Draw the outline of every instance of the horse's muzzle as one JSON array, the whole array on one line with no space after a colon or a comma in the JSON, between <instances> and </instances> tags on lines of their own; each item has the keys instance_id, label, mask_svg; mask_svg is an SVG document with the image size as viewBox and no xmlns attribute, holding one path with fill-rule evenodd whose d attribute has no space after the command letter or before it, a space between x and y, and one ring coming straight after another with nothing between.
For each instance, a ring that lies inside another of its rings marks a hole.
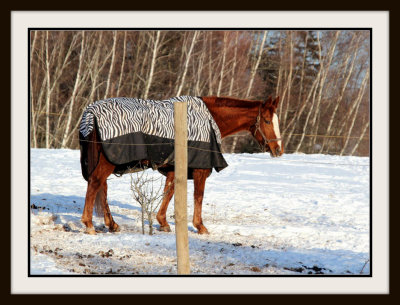
<instances>
[{"instance_id":1,"label":"horse's muzzle","mask_svg":"<svg viewBox=\"0 0 400 305\"><path fill-rule=\"evenodd\" d=\"M270 155L273 157L278 157L282 155L282 153L280 147L278 147L274 150L271 149L270 151Z\"/></svg>"}]
</instances>

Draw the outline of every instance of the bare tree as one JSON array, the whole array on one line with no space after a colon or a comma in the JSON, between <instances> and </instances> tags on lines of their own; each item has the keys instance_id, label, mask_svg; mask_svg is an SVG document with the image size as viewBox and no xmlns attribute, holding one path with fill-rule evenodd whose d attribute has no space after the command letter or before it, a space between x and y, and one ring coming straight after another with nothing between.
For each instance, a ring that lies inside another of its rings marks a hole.
<instances>
[{"instance_id":1,"label":"bare tree","mask_svg":"<svg viewBox=\"0 0 400 305\"><path fill-rule=\"evenodd\" d=\"M195 73L196 80L195 81L195 94L197 95L201 95L201 91L202 92L206 82L203 79L202 74L206 68L205 67L205 61L207 53L207 36L203 34L203 41L202 48L199 59L197 67L197 71Z\"/></svg>"},{"instance_id":2,"label":"bare tree","mask_svg":"<svg viewBox=\"0 0 400 305\"><path fill-rule=\"evenodd\" d=\"M183 70L181 79L180 84L176 93L176 96L178 96L181 94L184 85L189 63L191 58L191 56L194 46L196 42L196 39L198 35L198 31L194 31L190 46L184 65L184 69Z\"/></svg>"},{"instance_id":3,"label":"bare tree","mask_svg":"<svg viewBox=\"0 0 400 305\"><path fill-rule=\"evenodd\" d=\"M107 83L106 89L104 95L104 99L106 99L108 97L111 80L111 77L113 72L115 60L116 47L117 41L117 31L113 31L113 44L111 54L112 52L111 61L111 62L108 75L106 85Z\"/></svg>"},{"instance_id":4,"label":"bare tree","mask_svg":"<svg viewBox=\"0 0 400 305\"><path fill-rule=\"evenodd\" d=\"M259 51L257 57L257 59L255 63L252 67L250 79L246 94L246 97L250 97L250 93L252 89L253 85L253 84L261 58L264 48L265 42L268 32L269 31L264 31L261 42L259 46Z\"/></svg>"},{"instance_id":5,"label":"bare tree","mask_svg":"<svg viewBox=\"0 0 400 305\"><path fill-rule=\"evenodd\" d=\"M122 61L120 73L117 89L116 96L119 96L119 93L121 89L123 75L124 73L125 62L127 46L127 31L124 31L123 51L122 57Z\"/></svg>"},{"instance_id":6,"label":"bare tree","mask_svg":"<svg viewBox=\"0 0 400 305\"><path fill-rule=\"evenodd\" d=\"M350 79L353 73L354 65L356 61L358 50L358 43L356 43L352 49L353 51L354 49L354 54L353 54L349 51L345 59L343 71L341 71L341 74L346 76L345 77L343 84L342 84L340 92L336 101L328 123L328 125L326 129L326 135L330 135L331 133L331 129L338 110L340 105L342 101ZM328 138L324 138L319 152L322 153L323 150L327 141L325 140ZM348 63L351 57L353 57L350 67L348 67ZM353 37L352 42L353 42L356 36L357 35L353 35Z\"/></svg>"},{"instance_id":7,"label":"bare tree","mask_svg":"<svg viewBox=\"0 0 400 305\"><path fill-rule=\"evenodd\" d=\"M81 39L81 47L80 51L78 69L72 94L70 100L69 105L69 110L67 116L67 121L62 139L62 145L61 143L62 148L65 148L66 146L67 137L69 133L71 122L72 121L73 109L75 102L79 84L81 79L81 73L83 62L85 47L84 49L85 41L85 33L83 30L81 33L82 38Z\"/></svg>"},{"instance_id":8,"label":"bare tree","mask_svg":"<svg viewBox=\"0 0 400 305\"><path fill-rule=\"evenodd\" d=\"M366 86L369 79L369 70L368 70L365 75L360 88L359 91L358 95L356 99L353 103L355 108L354 115L351 121L349 129L347 133L347 135L346 140L340 153L340 155L343 155L347 146L349 142L352 131L355 123L362 98L365 92Z\"/></svg>"},{"instance_id":9,"label":"bare tree","mask_svg":"<svg viewBox=\"0 0 400 305\"><path fill-rule=\"evenodd\" d=\"M222 62L220 72L220 78L218 86L217 93L218 97L221 93L221 90L223 82L225 69L225 65L227 52L227 45L228 33L226 32L224 32L223 47L222 58Z\"/></svg>"},{"instance_id":10,"label":"bare tree","mask_svg":"<svg viewBox=\"0 0 400 305\"><path fill-rule=\"evenodd\" d=\"M311 115L313 113L313 109L315 104L315 99L318 86L320 79L320 77L321 73L318 73L317 77L314 82L315 84L315 86L313 86L313 90L310 90L309 93L308 97L306 101L308 101L312 94L312 100L308 113L307 113L305 121L304 120L303 125L301 133L301 137L298 143L296 149L295 147L295 152L298 152L303 142L305 136L305 132Z\"/></svg>"},{"instance_id":11,"label":"bare tree","mask_svg":"<svg viewBox=\"0 0 400 305\"><path fill-rule=\"evenodd\" d=\"M289 60L289 70L286 82L286 84L283 90L282 96L280 100L281 108L282 112L281 119L283 125L286 125L287 116L288 112L291 94L291 90L293 77L293 50L294 46L293 37L293 31L288 31L289 43L289 50L288 54ZM283 110L283 105L285 105L286 103L286 110ZM287 96L287 99L284 98Z\"/></svg>"},{"instance_id":12,"label":"bare tree","mask_svg":"<svg viewBox=\"0 0 400 305\"><path fill-rule=\"evenodd\" d=\"M33 61L33 57L36 45L38 33L37 31L33 31L32 36L33 36L32 40L30 56L31 73L30 78L30 94L31 102L30 100L31 106L31 123L32 131L31 135L33 140L33 147L37 149L37 123L36 121L37 117L37 113L35 116L35 109L34 104L35 104L34 100L33 87L33 71L32 73L33 67L32 68Z\"/></svg>"},{"instance_id":13,"label":"bare tree","mask_svg":"<svg viewBox=\"0 0 400 305\"><path fill-rule=\"evenodd\" d=\"M64 56L63 44L64 40L63 39L64 33L60 33L59 38L53 47L50 55L49 38L49 31L46 31L45 40L45 48L46 86L46 133L46 148L50 148L51 143L50 140L50 116L51 98L55 88L57 87L59 78L60 78L69 62L69 59L74 48L77 40L76 34L73 38L72 41L69 45Z\"/></svg>"},{"instance_id":14,"label":"bare tree","mask_svg":"<svg viewBox=\"0 0 400 305\"><path fill-rule=\"evenodd\" d=\"M351 152L350 151L350 155L354 155L357 150L358 149L360 144L364 138L365 135L368 130L370 123L368 120L365 124L363 129L361 133L359 138L358 139Z\"/></svg>"},{"instance_id":15,"label":"bare tree","mask_svg":"<svg viewBox=\"0 0 400 305\"><path fill-rule=\"evenodd\" d=\"M232 92L235 78L235 72L237 63L237 59L238 43L239 31L237 31L236 34L234 52L233 64L232 69L232 73L230 78L231 78L229 90L228 96L232 96Z\"/></svg>"},{"instance_id":16,"label":"bare tree","mask_svg":"<svg viewBox=\"0 0 400 305\"><path fill-rule=\"evenodd\" d=\"M355 134L367 134L369 129L368 85L365 85L364 93L359 97L361 85L369 67L369 53L370 41L369 32L360 30L324 31L206 31L39 31L31 31L30 50L30 105L31 147L62 147L77 148L79 144L77 132L82 114L88 104L112 95L148 98L167 98L173 95L189 94L202 95L227 95L242 98L259 98L268 94L275 94L281 98L278 111L285 140L287 152L295 150L309 153L314 144L320 143L319 152L340 152L347 141L344 153L369 153L367 141L352 140ZM242 138L231 138L224 151L236 151L245 144ZM310 136L314 134L327 135L323 139ZM337 141L336 136L345 138Z\"/></svg>"},{"instance_id":17,"label":"bare tree","mask_svg":"<svg viewBox=\"0 0 400 305\"><path fill-rule=\"evenodd\" d=\"M143 99L147 99L149 91L151 85L153 80L154 70L156 64L158 49L159 51L160 35L160 31L155 31L157 32L152 35L150 33L150 39L153 43L152 44L153 49L152 54L150 67L149 74L146 80L145 90L144 92Z\"/></svg>"},{"instance_id":18,"label":"bare tree","mask_svg":"<svg viewBox=\"0 0 400 305\"><path fill-rule=\"evenodd\" d=\"M330 69L337 43L339 37L340 31L336 31L336 32L330 46L327 56L327 60L321 60L320 56L320 62L322 71L321 83L320 81L319 87L316 105L313 117L311 121L310 128L312 133L316 134L318 129L317 119L322 110L320 109L322 98L323 92L325 88L325 83ZM317 36L318 38L318 44L320 51L320 55L322 52L322 48L320 40L320 31ZM313 137L311 148L315 143L316 137Z\"/></svg>"},{"instance_id":19,"label":"bare tree","mask_svg":"<svg viewBox=\"0 0 400 305\"><path fill-rule=\"evenodd\" d=\"M131 180L131 189L133 196L134 200L140 204L141 208L141 214L142 234L145 234L145 222L147 217L149 231L149 235L153 235L153 214L157 209L161 202L164 194L163 191L163 186L161 178L156 178L150 177L146 171L142 171L135 174L130 174Z\"/></svg>"}]
</instances>

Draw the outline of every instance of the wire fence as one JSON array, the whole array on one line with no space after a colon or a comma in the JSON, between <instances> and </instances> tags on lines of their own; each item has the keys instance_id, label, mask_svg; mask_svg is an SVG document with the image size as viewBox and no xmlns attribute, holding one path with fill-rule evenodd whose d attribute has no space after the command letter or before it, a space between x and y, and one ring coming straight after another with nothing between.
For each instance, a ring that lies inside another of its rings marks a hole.
<instances>
[{"instance_id":1,"label":"wire fence","mask_svg":"<svg viewBox=\"0 0 400 305\"><path fill-rule=\"evenodd\" d=\"M371 165L369 164L363 164L341 163L319 162L313 162L301 160L292 160L277 158L273 158L275 159L270 159L279 162L296 162L308 164L330 165L351 166L355 166L368 167ZM170 145L171 146L176 144L174 142L162 143L146 143L142 144L134 143L114 143L99 141L84 140L80 140L80 141L98 144L120 145L137 146L149 146L166 145ZM190 149L209 152L216 153L222 153L221 151L205 149L191 146L188 145L187 148ZM265 160L265 158L257 157L253 155L251 158L256 159Z\"/></svg>"},{"instance_id":2,"label":"wire fence","mask_svg":"<svg viewBox=\"0 0 400 305\"><path fill-rule=\"evenodd\" d=\"M296 133L282 133L282 137L286 136L290 138L293 136L312 137L316 138L316 137L320 138L333 139L351 139L366 140L370 140L368 135L361 136L363 137L357 136L333 135L310 134ZM150 146L155 145L173 145L174 141L170 143L165 143L145 144L123 143L118 143L120 145L130 145L128 146L146 145ZM39 115L46 115L63 116L68 115L63 113L43 112L35 112ZM234 135L229 135L224 138L250 137L246 134L232 134ZM216 152L214 151L188 146L188 148L212 152ZM285 149L285 152L290 153L294 153L299 152L299 150L295 150ZM343 152L335 151L329 151L325 153L334 154L340 154ZM61 145L61 143L56 137L52 137L54 141ZM101 142L96 142L102 144L117 144L117 143ZM84 139L80 141L85 141Z\"/></svg>"},{"instance_id":3,"label":"wire fence","mask_svg":"<svg viewBox=\"0 0 400 305\"><path fill-rule=\"evenodd\" d=\"M361 138L360 137L354 136L334 135L329 135L311 134L291 133L282 133L282 135L293 136L315 137L331 138L335 138L354 139L359 139ZM35 114L44 115L49 115L62 116L66 116L67 114L60 113L44 112L39 112ZM226 137L234 137L245 136L247 135L230 135ZM361 139L365 140L369 139L368 135L364 135Z\"/></svg>"}]
</instances>

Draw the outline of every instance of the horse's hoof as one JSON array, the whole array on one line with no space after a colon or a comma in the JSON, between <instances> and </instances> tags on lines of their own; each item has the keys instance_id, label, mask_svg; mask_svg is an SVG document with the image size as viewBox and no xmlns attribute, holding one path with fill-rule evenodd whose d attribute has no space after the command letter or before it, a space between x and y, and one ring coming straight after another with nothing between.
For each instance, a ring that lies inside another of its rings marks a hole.
<instances>
[{"instance_id":1,"label":"horse's hoof","mask_svg":"<svg viewBox=\"0 0 400 305\"><path fill-rule=\"evenodd\" d=\"M85 233L88 234L92 235L96 235L96 232L94 228L93 227L91 228L86 228Z\"/></svg>"},{"instance_id":2,"label":"horse's hoof","mask_svg":"<svg viewBox=\"0 0 400 305\"><path fill-rule=\"evenodd\" d=\"M204 234L209 235L210 234L206 228L205 227L201 227L203 228L198 229L198 234Z\"/></svg>"},{"instance_id":3,"label":"horse's hoof","mask_svg":"<svg viewBox=\"0 0 400 305\"><path fill-rule=\"evenodd\" d=\"M159 231L167 232L171 232L170 226L169 225L167 226L160 226Z\"/></svg>"},{"instance_id":4,"label":"horse's hoof","mask_svg":"<svg viewBox=\"0 0 400 305\"><path fill-rule=\"evenodd\" d=\"M118 226L115 222L114 224L111 228L111 225L109 228L109 232L115 233L116 232L120 232L121 230L119 226L119 224Z\"/></svg>"}]
</instances>

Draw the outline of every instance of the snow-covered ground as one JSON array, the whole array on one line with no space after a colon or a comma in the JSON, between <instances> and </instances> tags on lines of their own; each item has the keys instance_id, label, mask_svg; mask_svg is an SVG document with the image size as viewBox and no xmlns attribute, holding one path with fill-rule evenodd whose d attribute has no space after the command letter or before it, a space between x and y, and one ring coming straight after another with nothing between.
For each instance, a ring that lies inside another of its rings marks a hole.
<instances>
[{"instance_id":1,"label":"snow-covered ground","mask_svg":"<svg viewBox=\"0 0 400 305\"><path fill-rule=\"evenodd\" d=\"M225 154L229 166L219 173L214 172L207 181L203 207L203 220L211 235L198 235L191 222L193 210L193 181L188 182L188 195L189 243L191 275L299 275L316 274L341 275L370 274L370 223L369 158L320 155L288 154L274 159L267 154ZM160 232L156 221L154 235L142 235L141 230L140 206L132 198L129 174L122 177L109 176L108 200L114 219L122 229L117 233L109 233L103 226L103 219L94 216L94 222L98 235L85 234L84 226L80 221L84 205L86 182L81 176L78 150L57 150L31 149L30 204L31 208L30 237L30 274L37 275L113 274L134 275L173 275L177 274L173 210L173 199L166 214L172 229L171 233ZM158 172L147 170L149 175L160 176Z\"/></svg>"}]
</instances>

